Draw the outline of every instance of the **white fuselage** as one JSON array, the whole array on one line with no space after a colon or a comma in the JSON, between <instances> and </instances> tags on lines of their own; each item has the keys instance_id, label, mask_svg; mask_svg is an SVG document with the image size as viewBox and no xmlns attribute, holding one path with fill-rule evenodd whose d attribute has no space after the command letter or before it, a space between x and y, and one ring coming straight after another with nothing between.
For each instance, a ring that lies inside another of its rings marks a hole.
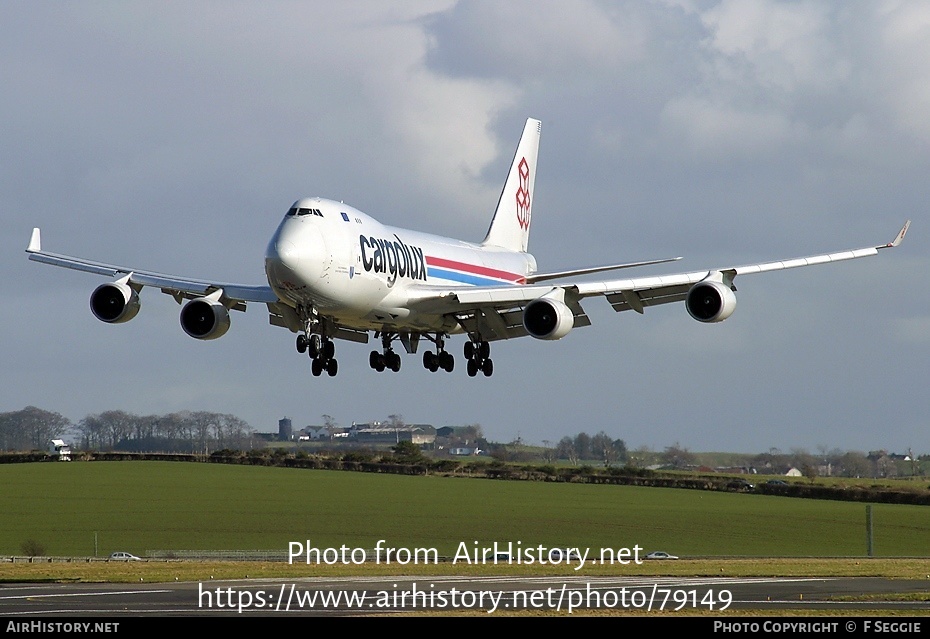
<instances>
[{"instance_id":1,"label":"white fuselage","mask_svg":"<svg viewBox=\"0 0 930 639\"><path fill-rule=\"evenodd\" d=\"M426 331L455 332L457 327L453 318L416 309L411 303L413 289L477 286L521 285L537 268L531 254L476 244L388 226L343 203L317 198L306 198L296 202L282 221L268 245L265 264L269 284L282 301L297 309L313 309L330 317L339 324L363 330L380 330L388 326L403 329Z\"/></svg>"}]
</instances>

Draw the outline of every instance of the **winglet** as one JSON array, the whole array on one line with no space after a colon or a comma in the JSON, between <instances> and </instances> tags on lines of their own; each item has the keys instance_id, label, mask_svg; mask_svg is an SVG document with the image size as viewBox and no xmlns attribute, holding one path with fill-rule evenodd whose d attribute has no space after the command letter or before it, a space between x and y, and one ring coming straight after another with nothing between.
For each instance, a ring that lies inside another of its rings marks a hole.
<instances>
[{"instance_id":1,"label":"winglet","mask_svg":"<svg viewBox=\"0 0 930 639\"><path fill-rule=\"evenodd\" d=\"M41 246L40 229L37 227L33 229L31 238L28 246L26 250L27 252L34 253L41 252Z\"/></svg>"},{"instance_id":2,"label":"winglet","mask_svg":"<svg viewBox=\"0 0 930 639\"><path fill-rule=\"evenodd\" d=\"M903 240L910 226L911 220L907 220L901 229L896 237L891 243L878 247L876 248L893 248L899 246Z\"/></svg>"}]
</instances>

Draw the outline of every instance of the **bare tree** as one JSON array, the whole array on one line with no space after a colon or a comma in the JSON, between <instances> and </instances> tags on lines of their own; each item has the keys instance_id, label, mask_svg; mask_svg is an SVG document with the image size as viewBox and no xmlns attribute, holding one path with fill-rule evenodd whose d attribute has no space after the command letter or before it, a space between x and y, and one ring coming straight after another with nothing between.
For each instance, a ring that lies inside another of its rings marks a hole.
<instances>
[{"instance_id":1,"label":"bare tree","mask_svg":"<svg viewBox=\"0 0 930 639\"><path fill-rule=\"evenodd\" d=\"M577 458L582 460L591 458L592 453L591 446L591 438L586 432L580 432L575 436L574 441L575 451Z\"/></svg>"},{"instance_id":2,"label":"bare tree","mask_svg":"<svg viewBox=\"0 0 930 639\"><path fill-rule=\"evenodd\" d=\"M567 459L574 465L578 463L578 458L572 437L564 436L558 443L556 447L556 457L560 459Z\"/></svg>"},{"instance_id":3,"label":"bare tree","mask_svg":"<svg viewBox=\"0 0 930 639\"><path fill-rule=\"evenodd\" d=\"M875 473L871 462L864 453L860 452L849 451L840 457L837 462L841 476L858 478L871 476Z\"/></svg>"},{"instance_id":4,"label":"bare tree","mask_svg":"<svg viewBox=\"0 0 930 639\"><path fill-rule=\"evenodd\" d=\"M0 450L47 450L51 439L61 436L71 425L70 421L58 413L47 411L33 406L29 406L21 410L0 414Z\"/></svg>"},{"instance_id":5,"label":"bare tree","mask_svg":"<svg viewBox=\"0 0 930 639\"><path fill-rule=\"evenodd\" d=\"M667 447L662 455L664 463L675 468L683 468L691 466L695 463L695 458L694 454L690 452L688 448L682 446L677 442L672 446Z\"/></svg>"},{"instance_id":6,"label":"bare tree","mask_svg":"<svg viewBox=\"0 0 930 639\"><path fill-rule=\"evenodd\" d=\"M591 445L592 453L596 455L603 463L606 468L618 460L617 450L614 445L614 440L602 430L591 438Z\"/></svg>"},{"instance_id":7,"label":"bare tree","mask_svg":"<svg viewBox=\"0 0 930 639\"><path fill-rule=\"evenodd\" d=\"M655 453L647 446L643 445L634 450L633 452L628 454L628 463L634 467L647 467L655 457Z\"/></svg>"}]
</instances>

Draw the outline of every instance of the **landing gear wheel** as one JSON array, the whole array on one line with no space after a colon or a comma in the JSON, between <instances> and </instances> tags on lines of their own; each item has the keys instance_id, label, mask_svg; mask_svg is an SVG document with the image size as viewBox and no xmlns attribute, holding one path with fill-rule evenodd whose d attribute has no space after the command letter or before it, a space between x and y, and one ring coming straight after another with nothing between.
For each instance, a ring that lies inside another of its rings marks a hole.
<instances>
[{"instance_id":1,"label":"landing gear wheel","mask_svg":"<svg viewBox=\"0 0 930 639\"><path fill-rule=\"evenodd\" d=\"M472 359L468 359L467 364L467 373L469 377L475 377L478 372L478 365L476 360Z\"/></svg>"},{"instance_id":2,"label":"landing gear wheel","mask_svg":"<svg viewBox=\"0 0 930 639\"><path fill-rule=\"evenodd\" d=\"M477 349L479 358L483 360L488 360L490 353L490 346L488 342L480 342Z\"/></svg>"},{"instance_id":3,"label":"landing gear wheel","mask_svg":"<svg viewBox=\"0 0 930 639\"><path fill-rule=\"evenodd\" d=\"M322 355L325 360L329 360L333 359L335 352L335 345L331 340L327 340L322 343Z\"/></svg>"},{"instance_id":4,"label":"landing gear wheel","mask_svg":"<svg viewBox=\"0 0 930 639\"><path fill-rule=\"evenodd\" d=\"M449 352L444 351L438 355L439 365L447 372L452 372L454 368L454 358Z\"/></svg>"},{"instance_id":5,"label":"landing gear wheel","mask_svg":"<svg viewBox=\"0 0 930 639\"><path fill-rule=\"evenodd\" d=\"M305 335L302 334L297 336L296 341L296 348L299 353L305 353L307 349L308 343Z\"/></svg>"},{"instance_id":6,"label":"landing gear wheel","mask_svg":"<svg viewBox=\"0 0 930 639\"><path fill-rule=\"evenodd\" d=\"M323 370L323 362L319 359L313 359L311 369L313 376L320 376Z\"/></svg>"},{"instance_id":7,"label":"landing gear wheel","mask_svg":"<svg viewBox=\"0 0 930 639\"><path fill-rule=\"evenodd\" d=\"M493 363L491 359L485 359L482 365L482 372L486 377L490 377L493 373Z\"/></svg>"},{"instance_id":8,"label":"landing gear wheel","mask_svg":"<svg viewBox=\"0 0 930 639\"><path fill-rule=\"evenodd\" d=\"M474 358L475 350L475 345L472 341L467 341L464 346L464 354L466 359L470 360Z\"/></svg>"},{"instance_id":9,"label":"landing gear wheel","mask_svg":"<svg viewBox=\"0 0 930 639\"><path fill-rule=\"evenodd\" d=\"M337 360L333 359L329 359L326 365L326 369L327 373L330 377L334 377L337 374L338 368Z\"/></svg>"},{"instance_id":10,"label":"landing gear wheel","mask_svg":"<svg viewBox=\"0 0 930 639\"><path fill-rule=\"evenodd\" d=\"M390 352L386 354L385 353L386 367L390 368L394 372L399 372L401 365L401 359L398 353Z\"/></svg>"},{"instance_id":11,"label":"landing gear wheel","mask_svg":"<svg viewBox=\"0 0 930 639\"><path fill-rule=\"evenodd\" d=\"M371 369L378 370L378 365L380 361L382 366L381 370L383 370L383 363L382 356L377 350L371 350L369 358L369 364Z\"/></svg>"},{"instance_id":12,"label":"landing gear wheel","mask_svg":"<svg viewBox=\"0 0 930 639\"><path fill-rule=\"evenodd\" d=\"M423 364L425 368L431 372L437 372L439 365L437 356L431 351L425 351L423 357Z\"/></svg>"},{"instance_id":13,"label":"landing gear wheel","mask_svg":"<svg viewBox=\"0 0 930 639\"><path fill-rule=\"evenodd\" d=\"M309 337L307 351L310 357L315 359L319 355L321 346L321 339L319 335L315 334Z\"/></svg>"},{"instance_id":14,"label":"landing gear wheel","mask_svg":"<svg viewBox=\"0 0 930 639\"><path fill-rule=\"evenodd\" d=\"M377 372L383 372L386 367L385 359L383 355L378 354L378 359L374 367Z\"/></svg>"}]
</instances>

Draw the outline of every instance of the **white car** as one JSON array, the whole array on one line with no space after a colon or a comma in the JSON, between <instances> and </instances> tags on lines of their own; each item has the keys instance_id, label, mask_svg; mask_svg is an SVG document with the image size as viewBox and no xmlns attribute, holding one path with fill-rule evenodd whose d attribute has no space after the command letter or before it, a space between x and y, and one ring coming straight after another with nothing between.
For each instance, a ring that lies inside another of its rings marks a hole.
<instances>
[{"instance_id":1,"label":"white car","mask_svg":"<svg viewBox=\"0 0 930 639\"><path fill-rule=\"evenodd\" d=\"M139 561L140 558L127 552L113 552L109 557L110 560Z\"/></svg>"},{"instance_id":2,"label":"white car","mask_svg":"<svg viewBox=\"0 0 930 639\"><path fill-rule=\"evenodd\" d=\"M654 551L645 555L644 559L650 559L654 560L663 559L674 560L678 559L678 557L662 551Z\"/></svg>"}]
</instances>

